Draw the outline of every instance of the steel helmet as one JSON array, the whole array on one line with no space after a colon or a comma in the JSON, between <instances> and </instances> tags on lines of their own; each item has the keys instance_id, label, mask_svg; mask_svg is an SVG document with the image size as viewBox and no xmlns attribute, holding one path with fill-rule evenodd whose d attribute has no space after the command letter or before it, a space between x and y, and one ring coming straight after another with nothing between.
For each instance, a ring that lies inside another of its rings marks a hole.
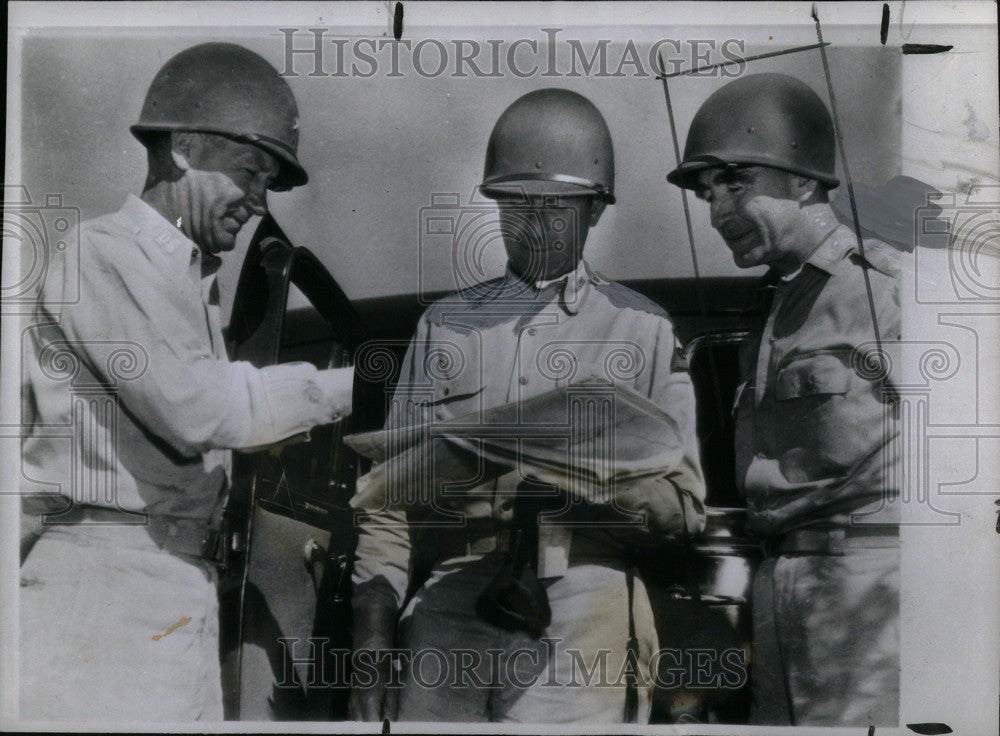
<instances>
[{"instance_id":1,"label":"steel helmet","mask_svg":"<svg viewBox=\"0 0 1000 736\"><path fill-rule=\"evenodd\" d=\"M834 173L835 156L834 131L831 117L823 101L809 86L790 76L774 73L762 73L743 77L717 90L702 105L691 122L682 163L666 177L670 182L685 188L695 188L698 173L704 169L734 164L769 166L814 179L833 189L840 184Z\"/></svg>"},{"instance_id":2,"label":"steel helmet","mask_svg":"<svg viewBox=\"0 0 1000 736\"><path fill-rule=\"evenodd\" d=\"M293 94L287 83L269 63L257 54L238 45L226 43L205 43L185 50L172 57L160 70L151 83L138 122L129 129L145 146L147 132L186 130L220 134L258 146L275 156L281 169L270 187L276 190L283 190L306 183L309 178L297 159L298 133L298 110Z\"/></svg>"},{"instance_id":3,"label":"steel helmet","mask_svg":"<svg viewBox=\"0 0 1000 736\"><path fill-rule=\"evenodd\" d=\"M488 142L483 183L479 186L484 195L491 197L514 194L575 196L596 194L609 203L614 203L614 156L610 132L599 110L585 97L569 90L550 88L528 93L511 104L498 119Z\"/></svg>"}]
</instances>

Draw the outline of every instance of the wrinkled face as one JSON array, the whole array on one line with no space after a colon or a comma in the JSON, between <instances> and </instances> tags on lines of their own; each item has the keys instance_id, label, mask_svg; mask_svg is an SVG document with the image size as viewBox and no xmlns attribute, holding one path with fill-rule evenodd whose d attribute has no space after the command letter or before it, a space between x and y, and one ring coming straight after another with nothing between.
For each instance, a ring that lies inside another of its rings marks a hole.
<instances>
[{"instance_id":1,"label":"wrinkled face","mask_svg":"<svg viewBox=\"0 0 1000 736\"><path fill-rule=\"evenodd\" d=\"M794 234L802 216L800 198L795 175L779 170L758 165L706 169L699 174L696 193L699 198L709 203L712 225L720 234L733 255L736 265L743 269L766 264L784 271L796 268L802 257L802 243L797 243Z\"/></svg>"},{"instance_id":2,"label":"wrinkled face","mask_svg":"<svg viewBox=\"0 0 1000 736\"><path fill-rule=\"evenodd\" d=\"M186 135L184 157L189 167L184 173L187 211L184 228L205 254L215 255L234 249L237 234L250 217L266 213L266 191L279 170L278 163L271 154L251 144L240 142L218 135L196 133Z\"/></svg>"},{"instance_id":3,"label":"wrinkled face","mask_svg":"<svg viewBox=\"0 0 1000 736\"><path fill-rule=\"evenodd\" d=\"M597 222L604 205L590 196L562 197L547 195L524 198L498 199L500 226L511 269L526 279L534 281L553 279L575 269L582 258L583 250L590 227Z\"/></svg>"}]
</instances>

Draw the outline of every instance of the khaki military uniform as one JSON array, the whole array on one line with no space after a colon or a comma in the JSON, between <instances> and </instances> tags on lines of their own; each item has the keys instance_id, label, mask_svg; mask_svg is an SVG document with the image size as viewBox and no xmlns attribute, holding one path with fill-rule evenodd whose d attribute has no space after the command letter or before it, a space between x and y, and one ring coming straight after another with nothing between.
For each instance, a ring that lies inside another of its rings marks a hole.
<instances>
[{"instance_id":1,"label":"khaki military uniform","mask_svg":"<svg viewBox=\"0 0 1000 736\"><path fill-rule=\"evenodd\" d=\"M753 591L754 629L752 722L764 724L853 725L895 725L899 714L899 571L898 522L892 502L898 492L898 426L891 397L892 377L879 376L874 329L855 235L826 212L830 234L796 273L770 282L773 298L756 355L749 355L744 366L747 381L738 399L737 458L738 481L747 499L749 529L766 538L771 555L757 570ZM897 250L879 241L864 242L878 326L887 356L891 358L900 336Z\"/></svg>"},{"instance_id":2,"label":"khaki military uniform","mask_svg":"<svg viewBox=\"0 0 1000 736\"><path fill-rule=\"evenodd\" d=\"M543 722L622 722L625 711L625 681L621 678L629 637L627 556L631 547L659 543L679 533L685 522L692 533L702 529L704 485L698 459L693 388L685 368L677 360L677 344L666 313L643 297L594 273L583 261L575 271L550 283L526 284L512 273L437 302L423 315L407 354L392 405L412 422L441 421L538 395L551 389L596 378L645 396L674 420L683 458L662 477L618 489L621 507L645 513L645 523L619 529L598 521L586 528L562 529L541 525L537 569L552 609L552 621L538 642L524 633L502 629L477 617L476 600L502 566L520 478L516 470L469 495L451 518L429 511L409 514L387 511L371 514L361 525L354 577L356 618L364 615L380 597L391 607L403 605L410 584L419 582L402 615L398 645L414 654L431 649L444 652L453 677L456 651L472 650L483 656L475 677L442 678L438 658L424 657L422 673L405 671L397 718L404 720ZM648 715L649 694L648 661L657 644L652 614L642 581L636 581L632 603L640 672L639 719ZM412 580L416 558L433 545L435 558L426 582ZM579 665L589 668L603 656L605 677L585 683ZM498 666L485 657L490 649L503 653ZM524 653L511 663L502 658L519 651Z\"/></svg>"}]
</instances>

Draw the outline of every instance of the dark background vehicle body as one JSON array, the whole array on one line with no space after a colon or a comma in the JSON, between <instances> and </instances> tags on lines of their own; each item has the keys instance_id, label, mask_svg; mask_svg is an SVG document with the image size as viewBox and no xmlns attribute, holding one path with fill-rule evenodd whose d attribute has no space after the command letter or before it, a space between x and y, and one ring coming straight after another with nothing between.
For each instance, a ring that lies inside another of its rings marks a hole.
<instances>
[{"instance_id":1,"label":"dark background vehicle body","mask_svg":"<svg viewBox=\"0 0 1000 736\"><path fill-rule=\"evenodd\" d=\"M306 249L292 247L272 217L266 217L257 229L241 274L228 335L232 356L262 365L302 359L322 368L356 364L353 417L265 451L238 455L228 515L228 563L221 585L223 666L228 718L244 720L334 720L347 718L348 653L351 648L350 569L355 543L353 512L347 506L363 463L341 443L345 433L380 428L408 342L426 305L441 294L416 294L349 301L326 270ZM661 659L661 683L654 696L654 721L671 722L684 713L725 722L746 722L747 677L721 676L720 659L723 653L746 665L749 652L749 587L760 546L744 533L742 504L734 483L732 405L739 379L739 356L761 316L759 278L720 277L637 280L624 282L667 309L686 351L696 392L699 436L708 492L709 520L705 535L684 544L646 550L638 564L653 603L662 647L671 649L672 657ZM288 296L298 290L309 306L292 306ZM714 652L709 661L694 662L696 651Z\"/></svg>"}]
</instances>

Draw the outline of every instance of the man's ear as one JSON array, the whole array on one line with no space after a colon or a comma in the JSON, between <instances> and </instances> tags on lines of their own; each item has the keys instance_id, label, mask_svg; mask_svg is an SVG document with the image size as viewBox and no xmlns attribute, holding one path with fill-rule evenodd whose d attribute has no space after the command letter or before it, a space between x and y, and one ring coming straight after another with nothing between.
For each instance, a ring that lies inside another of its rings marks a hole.
<instances>
[{"instance_id":1,"label":"man's ear","mask_svg":"<svg viewBox=\"0 0 1000 736\"><path fill-rule=\"evenodd\" d=\"M606 201L597 197L592 197L590 204L590 227L596 226L606 208Z\"/></svg>"},{"instance_id":2,"label":"man's ear","mask_svg":"<svg viewBox=\"0 0 1000 736\"><path fill-rule=\"evenodd\" d=\"M180 170L186 172L192 168L188 160L194 145L194 134L189 131L175 131L171 133L171 157L175 166Z\"/></svg>"}]
</instances>

